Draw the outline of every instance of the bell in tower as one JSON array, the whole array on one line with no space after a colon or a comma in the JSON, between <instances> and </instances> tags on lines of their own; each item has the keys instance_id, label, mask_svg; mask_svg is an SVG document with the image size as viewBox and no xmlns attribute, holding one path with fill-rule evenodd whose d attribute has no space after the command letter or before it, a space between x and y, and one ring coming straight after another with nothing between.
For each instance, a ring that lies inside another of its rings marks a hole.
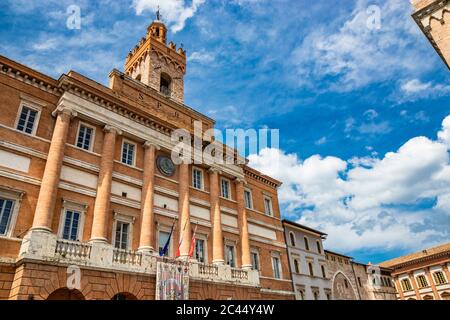
<instances>
[{"instance_id":1,"label":"bell in tower","mask_svg":"<svg viewBox=\"0 0 450 320\"><path fill-rule=\"evenodd\" d=\"M126 61L125 68L125 73L134 79L139 81L156 90L163 96L174 100L180 103L184 103L184 76L186 72L186 53L181 47L177 50L176 46L172 41L167 46L167 28L161 19L161 15L158 9L156 16L156 20L148 27L147 34L129 54Z\"/></svg>"}]
</instances>

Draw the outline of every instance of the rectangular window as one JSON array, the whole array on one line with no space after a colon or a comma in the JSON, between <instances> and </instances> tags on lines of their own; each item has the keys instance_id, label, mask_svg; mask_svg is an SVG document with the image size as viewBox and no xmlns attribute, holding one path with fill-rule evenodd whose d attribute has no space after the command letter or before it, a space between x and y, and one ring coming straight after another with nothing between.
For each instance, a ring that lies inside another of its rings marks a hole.
<instances>
[{"instance_id":1,"label":"rectangular window","mask_svg":"<svg viewBox=\"0 0 450 320\"><path fill-rule=\"evenodd\" d=\"M244 193L245 202L246 208L251 209L253 208L252 201L252 196L250 191L249 190L245 190Z\"/></svg>"},{"instance_id":2,"label":"rectangular window","mask_svg":"<svg viewBox=\"0 0 450 320\"><path fill-rule=\"evenodd\" d=\"M259 256L257 252L251 252L251 258L252 266L252 270L258 270L258 271L260 270L259 261Z\"/></svg>"},{"instance_id":3,"label":"rectangular window","mask_svg":"<svg viewBox=\"0 0 450 320\"><path fill-rule=\"evenodd\" d=\"M416 278L417 280L417 281L419 288L424 288L428 286L427 280L426 279L424 275L420 275Z\"/></svg>"},{"instance_id":4,"label":"rectangular window","mask_svg":"<svg viewBox=\"0 0 450 320\"><path fill-rule=\"evenodd\" d=\"M10 224L13 211L15 202L13 200L5 199L0 198L0 235L5 236L8 232L9 226Z\"/></svg>"},{"instance_id":5,"label":"rectangular window","mask_svg":"<svg viewBox=\"0 0 450 320\"><path fill-rule=\"evenodd\" d=\"M205 240L201 239L196 239L195 242L195 257L194 257L197 261L201 263L205 263Z\"/></svg>"},{"instance_id":6,"label":"rectangular window","mask_svg":"<svg viewBox=\"0 0 450 320\"><path fill-rule=\"evenodd\" d=\"M115 246L115 248L120 249L127 250L128 248L128 244L129 234L130 224L125 222L117 221L116 224Z\"/></svg>"},{"instance_id":7,"label":"rectangular window","mask_svg":"<svg viewBox=\"0 0 450 320\"><path fill-rule=\"evenodd\" d=\"M274 278L278 279L282 279L281 278L280 261L278 257L272 257L272 262L273 272Z\"/></svg>"},{"instance_id":8,"label":"rectangular window","mask_svg":"<svg viewBox=\"0 0 450 320\"><path fill-rule=\"evenodd\" d=\"M24 106L23 105L21 112L17 125L17 130L30 134L34 134L35 124L37 119L38 111L34 109Z\"/></svg>"},{"instance_id":9,"label":"rectangular window","mask_svg":"<svg viewBox=\"0 0 450 320\"><path fill-rule=\"evenodd\" d=\"M203 174L202 170L196 169L194 167L193 172L193 188L200 190L203 190Z\"/></svg>"},{"instance_id":10,"label":"rectangular window","mask_svg":"<svg viewBox=\"0 0 450 320\"><path fill-rule=\"evenodd\" d=\"M402 281L401 279L401 284L403 291L411 291L412 289L411 284L409 280L410 279L403 279Z\"/></svg>"},{"instance_id":11,"label":"rectangular window","mask_svg":"<svg viewBox=\"0 0 450 320\"><path fill-rule=\"evenodd\" d=\"M90 127L84 125L80 125L78 135L77 143L77 147L81 148L85 150L90 151L91 149L93 137L94 129Z\"/></svg>"},{"instance_id":12,"label":"rectangular window","mask_svg":"<svg viewBox=\"0 0 450 320\"><path fill-rule=\"evenodd\" d=\"M272 216L272 203L270 198L266 197L264 199L264 204L265 214L271 216Z\"/></svg>"},{"instance_id":13,"label":"rectangular window","mask_svg":"<svg viewBox=\"0 0 450 320\"><path fill-rule=\"evenodd\" d=\"M65 217L62 237L63 239L73 241L77 241L80 239L78 238L80 223L81 213L76 211L70 210L66 210L65 213Z\"/></svg>"},{"instance_id":14,"label":"rectangular window","mask_svg":"<svg viewBox=\"0 0 450 320\"><path fill-rule=\"evenodd\" d=\"M134 165L135 151L135 144L123 141L122 154L122 163L132 166Z\"/></svg>"},{"instance_id":15,"label":"rectangular window","mask_svg":"<svg viewBox=\"0 0 450 320\"><path fill-rule=\"evenodd\" d=\"M236 267L235 254L235 247L231 245L227 245L225 246L226 264L233 268Z\"/></svg>"},{"instance_id":16,"label":"rectangular window","mask_svg":"<svg viewBox=\"0 0 450 320\"><path fill-rule=\"evenodd\" d=\"M159 231L159 247L158 252L161 253L168 240L170 236L170 234L169 232ZM170 244L169 247L167 251L166 251L164 255L165 257L169 257L170 253Z\"/></svg>"},{"instance_id":17,"label":"rectangular window","mask_svg":"<svg viewBox=\"0 0 450 320\"><path fill-rule=\"evenodd\" d=\"M230 185L229 181L225 179L221 179L221 196L224 198L229 199L231 198L230 193Z\"/></svg>"},{"instance_id":18,"label":"rectangular window","mask_svg":"<svg viewBox=\"0 0 450 320\"><path fill-rule=\"evenodd\" d=\"M438 271L433 274L436 285L441 285L446 283L446 280L444 275L442 271Z\"/></svg>"}]
</instances>

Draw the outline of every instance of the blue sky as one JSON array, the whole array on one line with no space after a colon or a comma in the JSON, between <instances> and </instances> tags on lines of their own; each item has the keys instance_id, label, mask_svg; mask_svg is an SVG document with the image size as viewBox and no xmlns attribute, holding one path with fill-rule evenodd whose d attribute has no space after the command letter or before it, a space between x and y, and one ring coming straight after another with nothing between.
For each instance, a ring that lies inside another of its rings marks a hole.
<instances>
[{"instance_id":1,"label":"blue sky","mask_svg":"<svg viewBox=\"0 0 450 320\"><path fill-rule=\"evenodd\" d=\"M57 78L72 69L106 85L111 68L123 69L124 58L144 34L159 2L163 16L171 31L168 37L178 44L183 44L188 53L188 69L185 81L186 104L216 119L218 128L280 128L280 147L250 156L251 164L260 170L282 180L284 184L280 191L283 216L329 232L327 247L353 256L363 262L377 262L450 240L450 167L449 162L450 120L443 122L450 113L450 87L448 70L411 18L412 9L407 0L316 0L197 0L187 1L165 0L92 1L82 0L61 1L7 0L0 3L0 53ZM71 30L66 27L68 5L81 7L81 30ZM372 17L371 4L380 9L380 28L367 28L367 21Z\"/></svg>"}]
</instances>

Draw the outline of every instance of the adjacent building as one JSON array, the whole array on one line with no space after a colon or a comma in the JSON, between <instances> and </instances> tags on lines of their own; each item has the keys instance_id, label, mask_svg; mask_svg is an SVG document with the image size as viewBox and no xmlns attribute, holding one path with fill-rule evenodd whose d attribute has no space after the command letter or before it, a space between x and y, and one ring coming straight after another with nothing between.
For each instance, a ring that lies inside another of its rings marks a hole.
<instances>
[{"instance_id":1,"label":"adjacent building","mask_svg":"<svg viewBox=\"0 0 450 320\"><path fill-rule=\"evenodd\" d=\"M395 288L388 269L372 265L367 265L353 261L353 258L342 254L326 250L327 269L331 280L332 296L334 300L395 300Z\"/></svg>"},{"instance_id":2,"label":"adjacent building","mask_svg":"<svg viewBox=\"0 0 450 320\"><path fill-rule=\"evenodd\" d=\"M192 237L195 231L195 252L187 267L189 280L188 299L293 299L294 295L279 207L277 191L281 183L249 167L236 151L222 145L214 155L230 161L223 163L174 164L170 156L177 142L170 138L175 129L183 128L193 137L195 123L201 122L203 132L214 127L215 121L184 104L184 76L186 72L186 52L171 42L167 45L167 29L159 19L149 26L147 34L127 56L124 73L114 69L109 76L109 87L104 86L74 71L55 79L0 55L0 239L0 299L155 299L157 271L162 264L177 266L189 258ZM175 225L165 258L158 255L169 238ZM180 250L180 259L176 259L178 246Z\"/></svg>"},{"instance_id":3,"label":"adjacent building","mask_svg":"<svg viewBox=\"0 0 450 320\"><path fill-rule=\"evenodd\" d=\"M450 69L450 0L411 0L415 10L413 14L414 19L433 47L446 64Z\"/></svg>"},{"instance_id":4,"label":"adjacent building","mask_svg":"<svg viewBox=\"0 0 450 320\"><path fill-rule=\"evenodd\" d=\"M289 263L296 300L396 300L396 292L389 268L358 263L351 257L324 249L323 241L327 238L327 234L303 225L287 220L283 220L283 224L289 259Z\"/></svg>"},{"instance_id":5,"label":"adjacent building","mask_svg":"<svg viewBox=\"0 0 450 320\"><path fill-rule=\"evenodd\" d=\"M322 241L328 236L324 233L288 220L283 220L283 224L288 251L290 268L292 275L292 279L297 300L332 300L332 295L330 283L330 279L328 275L325 254Z\"/></svg>"},{"instance_id":6,"label":"adjacent building","mask_svg":"<svg viewBox=\"0 0 450 320\"><path fill-rule=\"evenodd\" d=\"M397 298L401 300L450 300L450 274L449 270L450 266L450 242L439 246L428 249L381 263L380 266L391 269L397 291Z\"/></svg>"}]
</instances>

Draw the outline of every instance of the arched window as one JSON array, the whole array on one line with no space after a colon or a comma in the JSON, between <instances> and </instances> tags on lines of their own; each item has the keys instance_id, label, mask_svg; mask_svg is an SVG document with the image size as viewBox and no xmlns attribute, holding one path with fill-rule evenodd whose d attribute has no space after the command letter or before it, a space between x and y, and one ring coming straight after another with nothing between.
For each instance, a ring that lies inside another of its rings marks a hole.
<instances>
[{"instance_id":1,"label":"arched window","mask_svg":"<svg viewBox=\"0 0 450 320\"><path fill-rule=\"evenodd\" d=\"M312 263L308 263L309 268L310 276L314 276L314 272Z\"/></svg>"},{"instance_id":2,"label":"arched window","mask_svg":"<svg viewBox=\"0 0 450 320\"><path fill-rule=\"evenodd\" d=\"M321 246L319 241L316 242L317 248L317 250L320 255L322 252Z\"/></svg>"},{"instance_id":3,"label":"arched window","mask_svg":"<svg viewBox=\"0 0 450 320\"><path fill-rule=\"evenodd\" d=\"M309 243L307 238L305 237L304 236L305 249L309 251Z\"/></svg>"},{"instance_id":4,"label":"arched window","mask_svg":"<svg viewBox=\"0 0 450 320\"><path fill-rule=\"evenodd\" d=\"M344 280L345 287L347 290L348 286L348 282L345 278Z\"/></svg>"},{"instance_id":5,"label":"arched window","mask_svg":"<svg viewBox=\"0 0 450 320\"><path fill-rule=\"evenodd\" d=\"M319 300L319 295L317 291L315 291L314 294L314 300Z\"/></svg>"},{"instance_id":6,"label":"arched window","mask_svg":"<svg viewBox=\"0 0 450 320\"><path fill-rule=\"evenodd\" d=\"M298 260L295 259L294 261L294 265L295 273L300 273L300 269Z\"/></svg>"},{"instance_id":7,"label":"arched window","mask_svg":"<svg viewBox=\"0 0 450 320\"><path fill-rule=\"evenodd\" d=\"M326 273L325 268L322 264L321 269L323 278L326 278Z\"/></svg>"},{"instance_id":8,"label":"arched window","mask_svg":"<svg viewBox=\"0 0 450 320\"><path fill-rule=\"evenodd\" d=\"M295 237L294 233L292 232L289 233L290 238L291 246L295 247L296 246Z\"/></svg>"},{"instance_id":9,"label":"arched window","mask_svg":"<svg viewBox=\"0 0 450 320\"><path fill-rule=\"evenodd\" d=\"M138 81L141 81L142 77L141 74L138 74L135 79Z\"/></svg>"},{"instance_id":10,"label":"arched window","mask_svg":"<svg viewBox=\"0 0 450 320\"><path fill-rule=\"evenodd\" d=\"M160 92L165 95L168 96L172 95L171 94L171 85L172 81L171 77L167 74L165 73L161 73L160 84Z\"/></svg>"}]
</instances>

